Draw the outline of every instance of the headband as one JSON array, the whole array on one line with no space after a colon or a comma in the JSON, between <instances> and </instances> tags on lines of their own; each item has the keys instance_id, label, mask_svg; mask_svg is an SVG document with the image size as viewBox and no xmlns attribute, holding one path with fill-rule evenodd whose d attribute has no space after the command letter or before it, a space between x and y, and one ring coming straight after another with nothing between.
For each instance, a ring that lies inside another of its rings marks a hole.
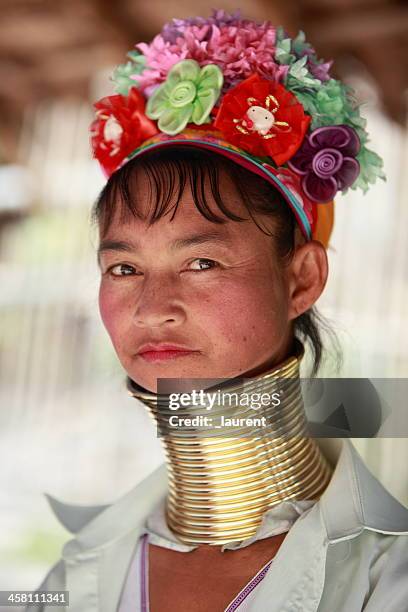
<instances>
[{"instance_id":1,"label":"headband","mask_svg":"<svg viewBox=\"0 0 408 612\"><path fill-rule=\"evenodd\" d=\"M91 126L92 149L107 178L127 162L152 150L183 145L210 150L225 156L270 182L282 195L294 214L305 238L319 240L327 247L333 224L334 200L337 193L359 188L365 193L377 178L385 179L382 159L366 146L369 139L366 124L351 88L330 75L332 63L320 60L302 32L291 39L283 28L242 18L239 11L231 15L222 10L214 10L210 18L172 19L150 43L139 43L128 55L128 62L118 66L112 76L117 94L105 97L94 104L96 117Z\"/></svg>"}]
</instances>

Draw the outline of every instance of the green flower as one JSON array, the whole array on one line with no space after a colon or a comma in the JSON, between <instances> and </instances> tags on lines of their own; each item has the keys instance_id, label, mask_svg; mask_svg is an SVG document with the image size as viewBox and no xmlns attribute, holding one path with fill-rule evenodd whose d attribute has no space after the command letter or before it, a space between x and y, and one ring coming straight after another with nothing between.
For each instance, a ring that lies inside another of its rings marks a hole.
<instances>
[{"instance_id":1,"label":"green flower","mask_svg":"<svg viewBox=\"0 0 408 612\"><path fill-rule=\"evenodd\" d=\"M296 97L302 105L304 109L312 118L312 122L311 126L313 130L314 129L321 126L316 124L317 113L316 98L316 93L312 91L308 90L298 90L292 90Z\"/></svg>"},{"instance_id":2,"label":"green flower","mask_svg":"<svg viewBox=\"0 0 408 612\"><path fill-rule=\"evenodd\" d=\"M172 67L168 74L165 82L157 88L149 99L146 108L146 115L151 119L158 119L158 126L161 131L170 135L174 135L182 131L190 121L198 125L207 122L210 113L218 99L223 83L223 75L221 69L216 64L210 64L201 68L195 60L186 59L179 62Z\"/></svg>"},{"instance_id":3,"label":"green flower","mask_svg":"<svg viewBox=\"0 0 408 612\"><path fill-rule=\"evenodd\" d=\"M333 125L347 124L354 128L362 141L366 142L366 134L365 130L366 120L361 117L360 111L356 102L352 97L350 89L339 81L331 79L319 85L321 86L317 89L309 89L305 87L293 87L291 88L303 106L307 113L312 116L312 129Z\"/></svg>"},{"instance_id":4,"label":"green flower","mask_svg":"<svg viewBox=\"0 0 408 612\"><path fill-rule=\"evenodd\" d=\"M126 55L131 60L124 64L118 65L115 69L112 75L112 80L115 84L115 92L127 96L130 88L139 86L137 80L130 78L132 76L137 75L142 73L146 67L146 57L142 54L136 51L131 51Z\"/></svg>"},{"instance_id":5,"label":"green flower","mask_svg":"<svg viewBox=\"0 0 408 612\"><path fill-rule=\"evenodd\" d=\"M344 123L348 103L346 95L346 91L342 83L334 79L330 79L316 93L316 105L318 113L320 117L321 125L339 124Z\"/></svg>"}]
</instances>

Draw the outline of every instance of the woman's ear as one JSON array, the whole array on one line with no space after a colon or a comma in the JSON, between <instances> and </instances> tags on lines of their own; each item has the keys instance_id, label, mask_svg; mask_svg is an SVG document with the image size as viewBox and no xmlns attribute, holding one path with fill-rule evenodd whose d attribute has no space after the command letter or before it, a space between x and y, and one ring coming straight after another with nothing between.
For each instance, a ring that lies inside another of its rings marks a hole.
<instances>
[{"instance_id":1,"label":"woman's ear","mask_svg":"<svg viewBox=\"0 0 408 612\"><path fill-rule=\"evenodd\" d=\"M288 319L293 320L312 307L320 296L326 284L328 273L328 262L326 250L320 242L313 240L303 244L297 248L288 269Z\"/></svg>"}]
</instances>

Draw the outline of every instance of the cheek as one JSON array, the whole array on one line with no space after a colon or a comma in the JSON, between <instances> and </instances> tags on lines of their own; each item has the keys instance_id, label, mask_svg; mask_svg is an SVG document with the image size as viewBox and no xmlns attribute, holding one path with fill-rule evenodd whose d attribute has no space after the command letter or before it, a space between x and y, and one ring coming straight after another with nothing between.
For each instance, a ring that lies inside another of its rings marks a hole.
<instances>
[{"instance_id":1,"label":"cheek","mask_svg":"<svg viewBox=\"0 0 408 612\"><path fill-rule=\"evenodd\" d=\"M270 282L249 283L225 286L213 297L201 300L200 308L201 316L204 320L203 326L212 337L213 342L225 349L229 347L233 353L249 352L261 350L286 332L287 322L287 308L283 287L277 284L273 287Z\"/></svg>"},{"instance_id":2,"label":"cheek","mask_svg":"<svg viewBox=\"0 0 408 612\"><path fill-rule=\"evenodd\" d=\"M117 295L106 287L102 282L101 284L99 294L99 309L102 320L105 327L115 346L118 345L121 332L122 325L125 320L123 307L123 303L119 300Z\"/></svg>"}]
</instances>

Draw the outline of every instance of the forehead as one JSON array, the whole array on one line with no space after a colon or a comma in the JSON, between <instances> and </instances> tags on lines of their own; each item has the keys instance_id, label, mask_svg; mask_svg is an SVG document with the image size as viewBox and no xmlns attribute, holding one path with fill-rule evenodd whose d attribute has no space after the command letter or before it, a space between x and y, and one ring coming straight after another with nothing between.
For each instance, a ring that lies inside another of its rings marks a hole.
<instances>
[{"instance_id":1,"label":"forehead","mask_svg":"<svg viewBox=\"0 0 408 612\"><path fill-rule=\"evenodd\" d=\"M128 193L132 209L138 213L134 215L126 204L123 196L118 188L110 202L112 213L111 219L108 227L102 236L103 223L100 223L100 237L130 231L141 230L155 226L173 231L177 228L196 229L222 234L240 234L242 230L241 226L247 226L249 222L255 226L232 180L224 170L220 169L219 173L218 188L221 199L228 211L248 221L237 222L224 215L214 198L208 176L203 177L203 181L193 187L197 192L202 191L207 205L211 213L222 219L222 223L218 223L205 217L195 204L192 188L187 180L182 191L180 184L173 185L169 199L166 203L164 212L152 223L152 217L156 211L158 199L163 208L163 195L143 168L138 167L132 172L128 182Z\"/></svg>"}]
</instances>

